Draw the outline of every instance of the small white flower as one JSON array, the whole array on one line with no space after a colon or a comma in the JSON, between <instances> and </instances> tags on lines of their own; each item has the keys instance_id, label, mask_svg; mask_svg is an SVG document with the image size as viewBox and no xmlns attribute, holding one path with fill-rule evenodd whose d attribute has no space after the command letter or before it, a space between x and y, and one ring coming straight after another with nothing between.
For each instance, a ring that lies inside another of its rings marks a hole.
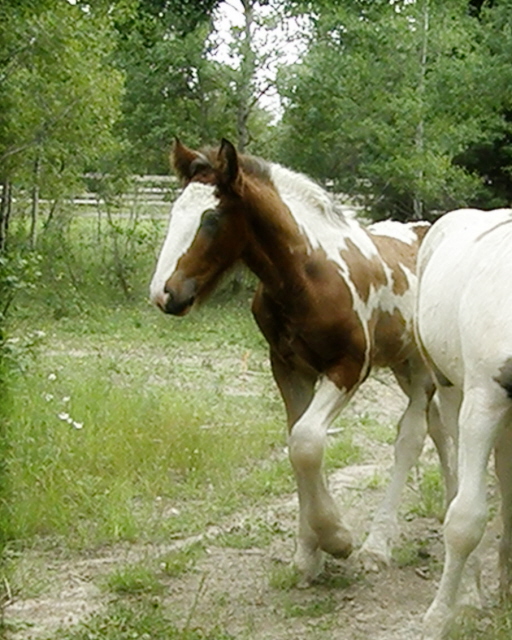
<instances>
[{"instance_id":1,"label":"small white flower","mask_svg":"<svg viewBox=\"0 0 512 640\"><path fill-rule=\"evenodd\" d=\"M61 412L57 415L59 419L64 421L69 422L70 418L69 414L65 412Z\"/></svg>"},{"instance_id":2,"label":"small white flower","mask_svg":"<svg viewBox=\"0 0 512 640\"><path fill-rule=\"evenodd\" d=\"M70 400L71 399L70 396L66 396L62 398L63 403L68 403Z\"/></svg>"},{"instance_id":3,"label":"small white flower","mask_svg":"<svg viewBox=\"0 0 512 640\"><path fill-rule=\"evenodd\" d=\"M58 378L57 377L55 373L50 373L48 376L48 380L53 381L54 381Z\"/></svg>"},{"instance_id":4,"label":"small white flower","mask_svg":"<svg viewBox=\"0 0 512 640\"><path fill-rule=\"evenodd\" d=\"M72 423L73 427L78 430L83 428L83 423L78 422L73 420Z\"/></svg>"},{"instance_id":5,"label":"small white flower","mask_svg":"<svg viewBox=\"0 0 512 640\"><path fill-rule=\"evenodd\" d=\"M48 402L50 402L54 398L53 394L49 393L47 393L44 395L44 399Z\"/></svg>"}]
</instances>

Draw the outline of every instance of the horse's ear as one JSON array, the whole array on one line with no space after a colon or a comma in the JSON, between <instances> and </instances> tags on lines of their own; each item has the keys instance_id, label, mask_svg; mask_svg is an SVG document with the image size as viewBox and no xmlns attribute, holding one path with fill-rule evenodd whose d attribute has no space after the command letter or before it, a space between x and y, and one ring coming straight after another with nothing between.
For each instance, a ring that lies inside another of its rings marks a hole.
<instances>
[{"instance_id":1,"label":"horse's ear","mask_svg":"<svg viewBox=\"0 0 512 640\"><path fill-rule=\"evenodd\" d=\"M191 164L201 155L199 153L195 152L182 144L180 140L176 137L173 144L170 158L172 166L180 179L185 180L189 180L192 176Z\"/></svg>"},{"instance_id":2,"label":"horse's ear","mask_svg":"<svg viewBox=\"0 0 512 640\"><path fill-rule=\"evenodd\" d=\"M223 138L221 144L218 154L218 164L219 180L222 186L235 190L238 185L239 180L239 160L237 150L231 142Z\"/></svg>"}]
</instances>

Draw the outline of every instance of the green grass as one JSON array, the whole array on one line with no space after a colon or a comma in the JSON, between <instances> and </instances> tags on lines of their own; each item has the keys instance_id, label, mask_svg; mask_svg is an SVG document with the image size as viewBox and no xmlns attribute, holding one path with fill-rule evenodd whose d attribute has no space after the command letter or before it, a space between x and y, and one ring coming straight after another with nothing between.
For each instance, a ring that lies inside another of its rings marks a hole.
<instances>
[{"instance_id":1,"label":"green grass","mask_svg":"<svg viewBox=\"0 0 512 640\"><path fill-rule=\"evenodd\" d=\"M200 628L177 627L169 618L165 610L156 599L143 598L132 599L128 602L116 601L110 604L105 612L94 616L73 628L57 631L45 640L192 640L233 640L231 636L219 629L204 630Z\"/></svg>"},{"instance_id":2,"label":"green grass","mask_svg":"<svg viewBox=\"0 0 512 640\"><path fill-rule=\"evenodd\" d=\"M194 569L199 559L203 557L205 553L205 548L202 543L196 542L180 549L169 552L164 555L159 557L158 562L161 573L169 577L177 577Z\"/></svg>"},{"instance_id":3,"label":"green grass","mask_svg":"<svg viewBox=\"0 0 512 640\"><path fill-rule=\"evenodd\" d=\"M450 640L509 640L512 636L512 607L509 603L509 605L497 607L482 612L478 611L471 612L465 611L456 622L452 631L449 635Z\"/></svg>"},{"instance_id":4,"label":"green grass","mask_svg":"<svg viewBox=\"0 0 512 640\"><path fill-rule=\"evenodd\" d=\"M303 603L294 602L290 600L284 603L284 616L290 618L300 617L311 618L318 618L332 613L335 611L337 604L335 597L331 594L329 595L323 595L313 598L307 602Z\"/></svg>"},{"instance_id":5,"label":"green grass","mask_svg":"<svg viewBox=\"0 0 512 640\"><path fill-rule=\"evenodd\" d=\"M297 569L293 565L277 563L272 566L269 577L269 585L274 589L281 591L289 591L295 588L299 582L301 577Z\"/></svg>"},{"instance_id":6,"label":"green grass","mask_svg":"<svg viewBox=\"0 0 512 640\"><path fill-rule=\"evenodd\" d=\"M104 307L101 297L92 297L83 314L43 314L37 304L42 293L36 290L32 301L20 299L21 308L11 319L8 352L16 366L9 379L9 392L13 400L5 427L5 474L8 480L0 508L1 531L11 540L23 541L44 537L61 537L70 546L93 546L119 540L152 539L183 532L192 533L245 502L272 495L291 485L291 472L275 454L284 447L284 413L269 373L264 342L249 312L250 292L244 287L238 297L226 299L229 289L185 319L168 318L140 299L137 304ZM262 378L264 393L251 395L252 380L244 374L248 370ZM56 289L62 298L75 296L64 274ZM147 282L153 266L152 257L142 275ZM85 256L85 238L75 253L83 260Z\"/></svg>"},{"instance_id":7,"label":"green grass","mask_svg":"<svg viewBox=\"0 0 512 640\"><path fill-rule=\"evenodd\" d=\"M234 509L248 495L254 499L269 493L264 475L270 483L277 472L272 469L260 469L257 460L265 461L275 448L282 446L282 425L274 411L263 416L258 397L223 396L215 389L201 387L201 372L198 373L197 388L181 389L171 372L167 384L150 384L147 379L155 373L145 364L110 354L99 353L83 359L35 360L30 369L14 381L15 403L8 422L9 450L6 463L10 484L8 507L10 537L18 538L55 534L70 537L88 544L143 537L159 528L180 530L182 521L189 528L188 506L179 506L183 499L205 501L208 507L199 511L195 529L203 526L219 506L231 502ZM241 475L247 476L240 489L246 495L237 499ZM174 507L175 511L167 518L165 511Z\"/></svg>"},{"instance_id":8,"label":"green grass","mask_svg":"<svg viewBox=\"0 0 512 640\"><path fill-rule=\"evenodd\" d=\"M263 548L269 545L277 536L283 534L277 523L271 524L259 519L252 521L246 521L238 525L232 527L227 531L220 534L216 539L216 544L224 547L228 547L238 549Z\"/></svg>"},{"instance_id":9,"label":"green grass","mask_svg":"<svg viewBox=\"0 0 512 640\"><path fill-rule=\"evenodd\" d=\"M430 465L422 468L419 484L419 495L417 500L409 511L416 516L423 517L433 517L442 522L444 514L444 505L445 501L443 480L442 479L439 465Z\"/></svg>"},{"instance_id":10,"label":"green grass","mask_svg":"<svg viewBox=\"0 0 512 640\"><path fill-rule=\"evenodd\" d=\"M393 549L393 559L399 567L416 567L438 563L432 556L428 550L428 540L407 540Z\"/></svg>"},{"instance_id":11,"label":"green grass","mask_svg":"<svg viewBox=\"0 0 512 640\"><path fill-rule=\"evenodd\" d=\"M164 589L164 585L159 581L158 577L154 571L144 563L137 563L119 567L106 578L105 585L108 590L113 593L119 595L142 595L140 594L155 595L161 593Z\"/></svg>"}]
</instances>

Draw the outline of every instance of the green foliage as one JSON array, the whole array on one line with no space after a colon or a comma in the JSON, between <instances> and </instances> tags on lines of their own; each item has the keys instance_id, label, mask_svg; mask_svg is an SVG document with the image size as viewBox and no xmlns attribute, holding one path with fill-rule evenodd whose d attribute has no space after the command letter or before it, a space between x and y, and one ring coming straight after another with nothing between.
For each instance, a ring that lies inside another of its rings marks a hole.
<instances>
[{"instance_id":1,"label":"green foliage","mask_svg":"<svg viewBox=\"0 0 512 640\"><path fill-rule=\"evenodd\" d=\"M494 92L495 80L487 74L491 53L482 39L482 24L467 14L467 3L454 0L447 3L428 2L408 3L323 3L314 26L314 35L303 63L281 77L281 87L287 106L283 119L283 161L296 163L305 171L321 179L332 179L339 190L352 195L364 195L375 217L409 218L420 213L446 209L472 202L480 190L481 181L453 161L469 146L491 136L500 128L502 101Z\"/></svg>"},{"instance_id":2,"label":"green foliage","mask_svg":"<svg viewBox=\"0 0 512 640\"><path fill-rule=\"evenodd\" d=\"M344 467L353 464L355 464L361 460L362 454L361 447L354 443L351 430L347 420L341 420L342 424L344 425L342 433L336 434L335 438L330 442L326 452L325 463L326 468L329 472L334 469Z\"/></svg>"},{"instance_id":3,"label":"green foliage","mask_svg":"<svg viewBox=\"0 0 512 640\"><path fill-rule=\"evenodd\" d=\"M393 549L393 558L399 567L414 567L423 566L432 562L434 560L428 550L428 541L422 540L410 540L412 541L407 541Z\"/></svg>"},{"instance_id":4,"label":"green foliage","mask_svg":"<svg viewBox=\"0 0 512 640\"><path fill-rule=\"evenodd\" d=\"M112 135L112 127L117 117L123 77L105 62L113 48L112 27L106 14L96 17L92 13L66 2L45 3L38 11L18 12L12 9L0 25L3 41L1 72L3 76L0 100L4 107L0 130L1 176L26 187L38 186L47 197L56 197L73 188L80 174L106 154L111 152L116 143Z\"/></svg>"},{"instance_id":5,"label":"green foliage","mask_svg":"<svg viewBox=\"0 0 512 640\"><path fill-rule=\"evenodd\" d=\"M129 34L116 55L117 63L126 75L126 87L123 103L123 118L121 125L130 146L129 162L133 170L142 173L148 172L167 173L169 169L168 151L175 136L182 137L191 147L226 137L233 137L235 133L235 115L229 68L208 59L209 47L208 42L209 28L205 25L186 35L179 35L170 25L163 23L158 32L159 37L148 42L136 28Z\"/></svg>"}]
</instances>

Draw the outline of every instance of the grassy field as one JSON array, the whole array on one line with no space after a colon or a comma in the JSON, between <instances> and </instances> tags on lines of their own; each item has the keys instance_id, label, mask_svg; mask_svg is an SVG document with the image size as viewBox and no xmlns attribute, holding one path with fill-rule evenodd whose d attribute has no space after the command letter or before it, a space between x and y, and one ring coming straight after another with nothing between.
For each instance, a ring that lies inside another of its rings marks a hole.
<instances>
[{"instance_id":1,"label":"grassy field","mask_svg":"<svg viewBox=\"0 0 512 640\"><path fill-rule=\"evenodd\" d=\"M236 294L229 283L206 305L184 319L166 317L147 305L146 290L165 222L150 216L134 224L130 218L121 219L99 236L95 217L75 217L60 232L40 238L41 255L31 257L31 278L21 290L11 311L8 344L10 406L4 429L5 470L0 505L0 526L6 545L2 582L6 597L27 597L49 589L31 555L57 550L73 559L119 544L154 545L194 535L240 511L267 504L295 489L285 448L284 410L269 371L266 347L248 310L254 282L246 278ZM165 598L170 578L192 575L208 551L200 541L160 557L126 561L105 576L100 586L106 596L105 608L85 621L52 634L51 640L233 640L222 625L196 625L191 621L203 588L201 581L184 622L176 623ZM332 590L346 587L346 578L338 575L305 599L294 594L297 577L289 567L276 565L268 578L285 620L305 620L316 629L311 639L322 637L322 628L334 628L339 614ZM330 445L326 465L329 470L364 461L369 441L388 447L393 435L389 426L363 417L358 424L340 417L342 432ZM259 517L221 532L214 542L219 549L267 549L273 539L287 534ZM511 613L501 608L486 617L467 619L453 638L499 640L510 637ZM440 516L439 471L430 465L422 475L415 503L407 509L411 517ZM397 566L407 568L418 562L417 549L406 542L396 556ZM253 638L250 626L235 639ZM377 477L366 490L383 487Z\"/></svg>"}]
</instances>

